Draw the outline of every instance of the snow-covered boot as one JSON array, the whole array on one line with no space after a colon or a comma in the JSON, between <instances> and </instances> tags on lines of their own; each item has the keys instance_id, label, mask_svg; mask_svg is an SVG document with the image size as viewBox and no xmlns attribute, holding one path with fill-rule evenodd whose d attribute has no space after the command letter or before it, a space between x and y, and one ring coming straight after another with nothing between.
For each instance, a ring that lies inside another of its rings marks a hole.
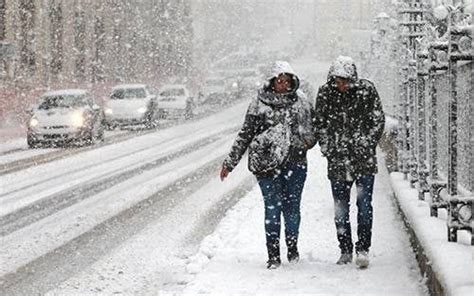
<instances>
[{"instance_id":1,"label":"snow-covered boot","mask_svg":"<svg viewBox=\"0 0 474 296\"><path fill-rule=\"evenodd\" d=\"M278 242L273 245L267 246L268 255L267 268L268 269L274 269L278 268L281 264L280 253L280 249L279 244Z\"/></svg>"},{"instance_id":2,"label":"snow-covered boot","mask_svg":"<svg viewBox=\"0 0 474 296\"><path fill-rule=\"evenodd\" d=\"M336 264L341 265L347 264L352 262L353 258L352 254L350 253L341 253L341 255Z\"/></svg>"},{"instance_id":3,"label":"snow-covered boot","mask_svg":"<svg viewBox=\"0 0 474 296\"><path fill-rule=\"evenodd\" d=\"M299 253L297 247L297 239L295 238L291 238L286 240L288 252L287 254L287 258L290 263L295 263L299 261Z\"/></svg>"},{"instance_id":4,"label":"snow-covered boot","mask_svg":"<svg viewBox=\"0 0 474 296\"><path fill-rule=\"evenodd\" d=\"M358 251L356 257L356 265L360 267L361 268L367 268L369 264L369 259L368 252L366 251Z\"/></svg>"},{"instance_id":5,"label":"snow-covered boot","mask_svg":"<svg viewBox=\"0 0 474 296\"><path fill-rule=\"evenodd\" d=\"M279 257L272 257L274 258L270 258L267 262L267 269L274 269L278 268L281 264L281 261Z\"/></svg>"}]
</instances>

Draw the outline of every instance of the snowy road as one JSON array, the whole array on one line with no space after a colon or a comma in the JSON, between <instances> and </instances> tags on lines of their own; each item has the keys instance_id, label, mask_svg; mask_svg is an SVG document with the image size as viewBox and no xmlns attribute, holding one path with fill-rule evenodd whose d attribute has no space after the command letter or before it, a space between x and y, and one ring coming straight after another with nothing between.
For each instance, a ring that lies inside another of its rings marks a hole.
<instances>
[{"instance_id":1,"label":"snowy road","mask_svg":"<svg viewBox=\"0 0 474 296\"><path fill-rule=\"evenodd\" d=\"M227 153L236 131L241 122L247 103L243 102L223 112L198 121L140 136L118 144L105 146L61 159L2 176L2 185L0 191L0 231L2 246L0 250L0 276L2 276L2 288L12 292L27 289L31 280L27 275L40 277L42 284L48 284L44 279L48 275L27 272L38 265L55 266L51 262L60 249L86 236L98 241L100 236L90 234L112 220L130 216L134 211L157 201L155 208L165 212L179 202L180 190L184 196L204 186L209 179L215 178L223 157ZM60 270L48 270L47 273L65 274ZM150 221L157 218L151 214ZM223 195L218 195L216 203ZM52 277L56 280L62 277Z\"/></svg>"},{"instance_id":2,"label":"snowy road","mask_svg":"<svg viewBox=\"0 0 474 296\"><path fill-rule=\"evenodd\" d=\"M89 146L77 146L71 145L66 149L51 148L43 147L40 149L29 149L26 143L26 136L11 139L0 145L0 176L9 173L34 166L70 156L79 153L107 145L111 145L134 138L138 136L156 132L156 129L147 129L143 126L131 126L129 127L124 127L120 130L106 131L104 141L95 143ZM194 118L184 122L193 122L216 112L212 107L201 106L198 110ZM169 128L173 126L183 124L183 119L174 119L160 121L159 130ZM26 134L25 131L20 134Z\"/></svg>"}]
</instances>

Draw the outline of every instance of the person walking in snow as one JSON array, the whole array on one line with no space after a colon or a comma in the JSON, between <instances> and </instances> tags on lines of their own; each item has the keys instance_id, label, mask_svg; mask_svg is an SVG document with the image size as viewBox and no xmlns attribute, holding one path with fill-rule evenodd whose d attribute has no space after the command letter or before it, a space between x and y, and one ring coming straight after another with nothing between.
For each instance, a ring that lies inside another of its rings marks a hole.
<instances>
[{"instance_id":1,"label":"person walking in snow","mask_svg":"<svg viewBox=\"0 0 474 296\"><path fill-rule=\"evenodd\" d=\"M288 262L297 262L299 258L297 245L300 221L300 204L307 171L307 150L313 147L316 142L314 127L314 108L303 93L298 91L299 79L287 61L276 61L272 68L272 73L267 83L258 91L258 95L251 102L248 108L243 125L227 157L224 161L220 173L220 177L223 181L237 165L248 148L249 152L248 168L256 177L262 193L265 207L265 219L266 245L268 253L267 269L273 269L281 266L280 251L280 241L281 217L283 213L285 229L285 238L288 252L287 256Z\"/></svg>"},{"instance_id":2,"label":"person walking in snow","mask_svg":"<svg viewBox=\"0 0 474 296\"><path fill-rule=\"evenodd\" d=\"M351 235L351 227L349 216L351 187L356 183L358 212L357 219L357 228L358 240L355 245L356 257L356 264L363 269L369 265L369 259L368 254L371 243L373 214L372 199L374 180L374 176L377 172L376 147L384 131L385 118L380 99L374 84L368 80L358 78L357 70L352 58L340 56L332 64L329 71L327 82L319 88L315 106L316 120L316 129L322 154L328 159L328 177L330 181L335 208L335 222L341 255L336 264L346 264L352 262L353 256L353 245Z\"/></svg>"}]
</instances>

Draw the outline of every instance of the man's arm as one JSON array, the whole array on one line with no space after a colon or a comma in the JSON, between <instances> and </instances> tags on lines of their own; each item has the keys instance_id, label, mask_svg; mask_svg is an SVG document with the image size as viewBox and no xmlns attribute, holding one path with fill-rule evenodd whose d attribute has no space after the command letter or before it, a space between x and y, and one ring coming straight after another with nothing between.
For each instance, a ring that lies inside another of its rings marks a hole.
<instances>
[{"instance_id":1,"label":"man's arm","mask_svg":"<svg viewBox=\"0 0 474 296\"><path fill-rule=\"evenodd\" d=\"M313 118L315 130L315 137L321 148L321 151L324 156L328 156L328 139L327 130L328 126L327 109L327 100L328 92L324 87L320 87L316 96L315 109L313 114Z\"/></svg>"},{"instance_id":2,"label":"man's arm","mask_svg":"<svg viewBox=\"0 0 474 296\"><path fill-rule=\"evenodd\" d=\"M381 100L375 87L376 86L372 86L369 93L372 97L374 104L373 109L370 115L371 122L369 133L369 139L371 139L371 143L374 148L376 147L378 143L381 138L384 131L385 121L385 116L382 105Z\"/></svg>"}]
</instances>

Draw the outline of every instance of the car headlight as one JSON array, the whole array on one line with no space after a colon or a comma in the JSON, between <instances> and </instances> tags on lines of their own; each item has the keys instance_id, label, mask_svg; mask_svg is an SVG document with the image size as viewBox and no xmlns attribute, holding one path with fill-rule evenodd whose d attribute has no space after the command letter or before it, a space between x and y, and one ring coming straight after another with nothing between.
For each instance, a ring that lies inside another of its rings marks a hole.
<instances>
[{"instance_id":1,"label":"car headlight","mask_svg":"<svg viewBox=\"0 0 474 296\"><path fill-rule=\"evenodd\" d=\"M145 113L147 110L146 108L142 107L138 109L137 108L137 112L141 114Z\"/></svg>"},{"instance_id":2,"label":"car headlight","mask_svg":"<svg viewBox=\"0 0 474 296\"><path fill-rule=\"evenodd\" d=\"M113 114L113 110L110 108L106 108L105 110L105 114L109 115Z\"/></svg>"},{"instance_id":3,"label":"car headlight","mask_svg":"<svg viewBox=\"0 0 474 296\"><path fill-rule=\"evenodd\" d=\"M39 121L35 118L31 118L29 123L30 127L36 127L39 123Z\"/></svg>"},{"instance_id":4,"label":"car headlight","mask_svg":"<svg viewBox=\"0 0 474 296\"><path fill-rule=\"evenodd\" d=\"M76 112L72 114L72 119L71 117L72 123L72 125L75 127L81 127L83 126L85 121L84 116L82 112Z\"/></svg>"}]
</instances>

